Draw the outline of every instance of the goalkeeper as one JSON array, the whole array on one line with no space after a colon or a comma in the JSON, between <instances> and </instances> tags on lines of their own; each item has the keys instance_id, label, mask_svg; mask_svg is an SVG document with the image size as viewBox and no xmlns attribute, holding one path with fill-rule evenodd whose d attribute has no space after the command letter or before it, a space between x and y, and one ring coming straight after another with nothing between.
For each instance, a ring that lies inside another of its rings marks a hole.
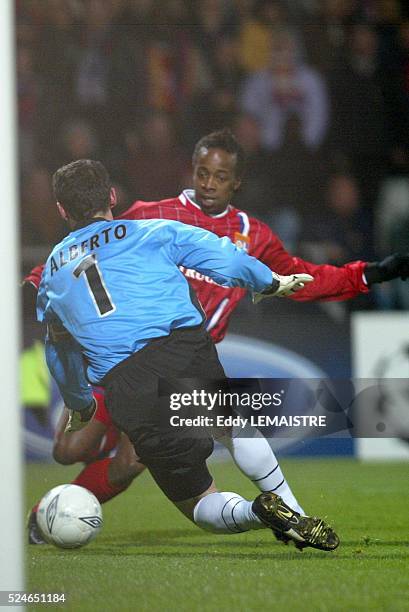
<instances>
[{"instance_id":1,"label":"goalkeeper","mask_svg":"<svg viewBox=\"0 0 409 612\"><path fill-rule=\"evenodd\" d=\"M221 533L235 533L268 527L299 544L332 551L340 543L336 534L321 518L303 516L289 507L273 492L262 493L252 503L233 493L217 493L205 461L214 447L207 431L181 428L176 433L161 400L161 388L176 389L179 379L196 379L196 383L185 383L191 392L206 379L217 380L216 388L223 384L225 375L210 337L204 329L204 313L177 266L191 267L209 276L220 285L244 287L261 296L287 294L297 290L314 279L306 273L285 278L275 274L265 265L236 248L228 238L220 239L209 232L171 221L114 221L109 207L111 187L105 168L98 162L79 160L61 168L54 176L54 188L60 213L69 223L73 231L54 248L45 265L37 302L39 320L48 323L51 337L59 334L62 325L80 346L87 361L87 372L90 382L105 385L106 402L114 422L127 434L140 458L164 493L187 516L202 528ZM81 379L81 367L67 357L56 352L52 360L52 369L60 379L73 380L71 404L83 422L92 416L93 406L87 402L87 394L75 381Z\"/></svg>"}]
</instances>

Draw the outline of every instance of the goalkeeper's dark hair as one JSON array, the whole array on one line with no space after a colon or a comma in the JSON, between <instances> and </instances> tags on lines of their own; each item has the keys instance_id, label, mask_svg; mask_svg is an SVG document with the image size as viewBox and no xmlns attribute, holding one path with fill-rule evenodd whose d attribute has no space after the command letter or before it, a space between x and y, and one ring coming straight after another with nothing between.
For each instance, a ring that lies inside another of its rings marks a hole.
<instances>
[{"instance_id":1,"label":"goalkeeper's dark hair","mask_svg":"<svg viewBox=\"0 0 409 612\"><path fill-rule=\"evenodd\" d=\"M109 175L102 163L94 160L81 159L70 163L58 169L53 176L52 180L54 193L57 201L61 204L68 215L75 221L79 222L90 219L97 213L105 211L110 208L110 199L111 183Z\"/></svg>"},{"instance_id":2,"label":"goalkeeper's dark hair","mask_svg":"<svg viewBox=\"0 0 409 612\"><path fill-rule=\"evenodd\" d=\"M225 129L213 132L205 136L198 141L195 147L192 158L193 166L197 164L198 159L201 149L220 149L236 156L235 174L239 179L243 176L245 165L245 155L243 149L229 128L225 128Z\"/></svg>"}]
</instances>

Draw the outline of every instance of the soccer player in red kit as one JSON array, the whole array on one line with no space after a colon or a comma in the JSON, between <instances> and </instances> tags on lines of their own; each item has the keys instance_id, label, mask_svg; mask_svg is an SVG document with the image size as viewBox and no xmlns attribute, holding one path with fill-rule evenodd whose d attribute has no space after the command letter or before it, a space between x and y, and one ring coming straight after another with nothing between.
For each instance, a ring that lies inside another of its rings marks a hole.
<instances>
[{"instance_id":1,"label":"soccer player in red kit","mask_svg":"<svg viewBox=\"0 0 409 612\"><path fill-rule=\"evenodd\" d=\"M137 201L121 214L115 216L119 219L142 219L159 218L176 220L208 230L221 237L226 235L238 246L282 275L287 275L297 272L304 272L312 275L315 280L291 297L298 301L325 300L345 300L368 291L368 284L364 274L368 264L360 261L349 263L342 267L314 264L292 256L285 250L280 240L266 224L238 209L232 203L235 192L239 189L244 168L243 152L232 134L227 129L204 137L196 145L193 156L193 181L194 189L185 191L177 197L156 202ZM200 273L181 268L194 289L206 313L207 327L215 342L220 342L226 334L230 317L240 301L246 294L246 290L239 288L224 288Z\"/></svg>"},{"instance_id":2,"label":"soccer player in red kit","mask_svg":"<svg viewBox=\"0 0 409 612\"><path fill-rule=\"evenodd\" d=\"M360 261L352 262L340 267L313 264L291 255L285 250L280 240L267 225L234 207L232 203L235 192L239 189L244 168L244 156L241 148L229 130L223 130L204 137L196 145L193 156L193 189L185 191L177 197L156 202L136 202L115 218L122 219L144 219L159 218L176 220L206 229L220 236L228 236L238 246L282 275L304 272L312 275L315 280L290 297L298 301L325 300L344 300L352 298L361 293L367 293L371 284L400 277L404 279L409 276L409 256L393 255L381 262L371 263ZM233 438L226 436L219 440L229 451L238 467L262 491L275 491L295 510L302 511L283 475L273 451L263 436ZM222 287L204 275L192 270L181 268L197 295L207 317L207 328L216 344L225 337L230 317L240 301L247 293L244 289ZM56 459L65 459L64 439L68 436L86 435L86 431L92 429L94 420L101 413L106 420L106 409L100 400L96 416L82 431L63 435L56 443ZM92 485L92 463L86 465L88 488L98 496L98 482ZM78 453L75 460L71 454L69 462L82 460ZM33 275L27 278L37 284ZM101 501L106 501L110 497L104 496ZM97 473L96 482L102 478Z\"/></svg>"}]
</instances>

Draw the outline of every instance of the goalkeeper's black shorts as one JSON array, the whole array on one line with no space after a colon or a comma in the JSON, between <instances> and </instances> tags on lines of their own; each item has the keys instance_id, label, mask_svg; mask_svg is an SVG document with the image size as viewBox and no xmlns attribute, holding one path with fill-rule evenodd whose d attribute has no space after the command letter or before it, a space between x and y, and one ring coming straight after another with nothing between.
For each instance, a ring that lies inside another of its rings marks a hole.
<instances>
[{"instance_id":1,"label":"goalkeeper's black shorts","mask_svg":"<svg viewBox=\"0 0 409 612\"><path fill-rule=\"evenodd\" d=\"M190 393L195 390L221 390L226 383L225 374L210 336L201 326L177 329L168 336L152 340L142 349L113 368L104 378L106 390L106 404L115 424L129 436L137 454L150 471L154 479L170 500L179 501L195 497L209 488L212 478L207 468L206 460L213 450L213 439L204 427L171 426L171 417L177 415L182 418L193 418L207 411L195 406L183 407L176 412L170 409L170 395L174 393Z\"/></svg>"}]
</instances>

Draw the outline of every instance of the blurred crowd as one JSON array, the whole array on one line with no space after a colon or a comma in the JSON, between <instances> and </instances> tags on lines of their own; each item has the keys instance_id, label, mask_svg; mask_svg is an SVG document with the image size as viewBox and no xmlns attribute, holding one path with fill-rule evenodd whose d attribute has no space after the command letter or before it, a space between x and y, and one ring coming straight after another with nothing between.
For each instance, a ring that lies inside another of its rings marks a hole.
<instances>
[{"instance_id":1,"label":"blurred crowd","mask_svg":"<svg viewBox=\"0 0 409 612\"><path fill-rule=\"evenodd\" d=\"M57 167L74 159L88 157L103 160L117 186L123 207L136 199L153 200L177 195L181 189L190 186L191 155L195 142L206 133L227 126L231 128L247 153L246 177L234 203L263 219L281 236L287 247L311 260L339 264L352 259L370 259L398 250L409 250L409 8L395 0L16 0L17 40L17 69L22 237L26 259L38 257L38 247L49 247L64 231L53 205L50 177ZM378 306L409 308L409 291L398 283L386 292L377 294Z\"/></svg>"}]
</instances>

